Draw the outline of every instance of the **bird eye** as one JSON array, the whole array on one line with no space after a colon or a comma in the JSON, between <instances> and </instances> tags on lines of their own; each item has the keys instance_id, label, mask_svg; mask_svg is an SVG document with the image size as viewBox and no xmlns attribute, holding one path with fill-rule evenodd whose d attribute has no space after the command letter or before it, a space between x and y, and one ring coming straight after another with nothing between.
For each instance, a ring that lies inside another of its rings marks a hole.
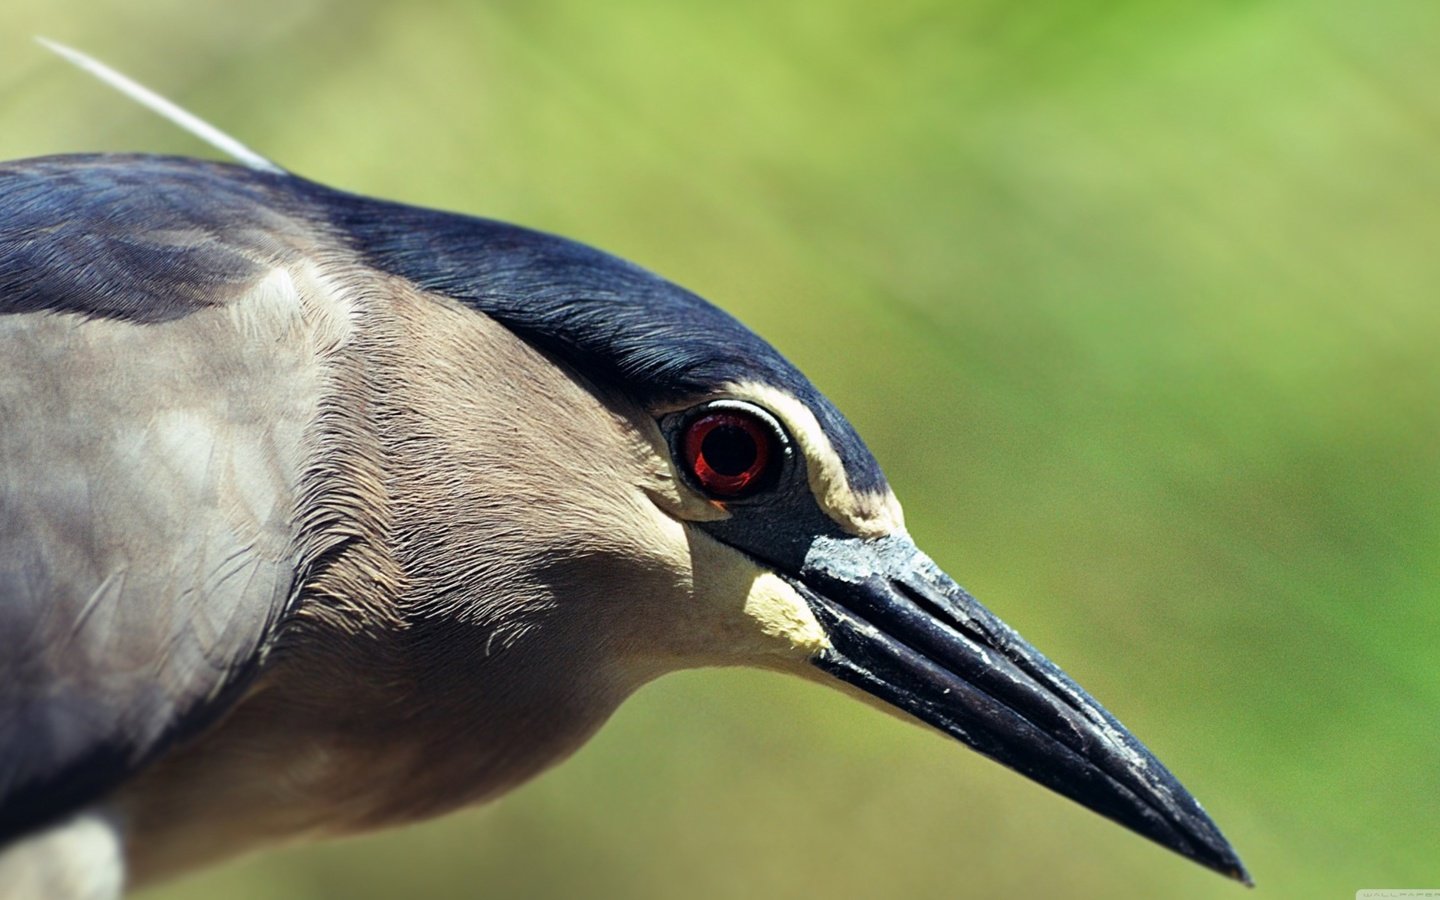
<instances>
[{"instance_id":1,"label":"bird eye","mask_svg":"<svg viewBox=\"0 0 1440 900\"><path fill-rule=\"evenodd\" d=\"M703 490L719 499L736 499L752 494L769 483L778 456L777 437L773 428L752 413L731 408L719 408L704 413L686 423L681 438L680 447L687 472Z\"/></svg>"}]
</instances>

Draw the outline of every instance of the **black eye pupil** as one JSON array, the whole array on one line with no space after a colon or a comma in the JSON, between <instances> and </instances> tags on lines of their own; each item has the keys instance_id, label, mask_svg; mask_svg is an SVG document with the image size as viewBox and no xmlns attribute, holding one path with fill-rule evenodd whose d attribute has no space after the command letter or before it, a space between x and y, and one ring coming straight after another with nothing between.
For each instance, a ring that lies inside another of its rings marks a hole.
<instances>
[{"instance_id":1,"label":"black eye pupil","mask_svg":"<svg viewBox=\"0 0 1440 900\"><path fill-rule=\"evenodd\" d=\"M757 460L758 450L753 436L743 428L731 425L718 425L705 435L701 447L703 457L712 469L723 476L736 476L749 470Z\"/></svg>"}]
</instances>

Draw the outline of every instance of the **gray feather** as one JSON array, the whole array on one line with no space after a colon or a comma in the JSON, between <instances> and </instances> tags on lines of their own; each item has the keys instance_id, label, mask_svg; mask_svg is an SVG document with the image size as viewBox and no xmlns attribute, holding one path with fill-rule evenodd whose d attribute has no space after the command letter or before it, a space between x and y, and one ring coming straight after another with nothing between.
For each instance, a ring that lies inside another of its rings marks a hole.
<instances>
[{"instance_id":1,"label":"gray feather","mask_svg":"<svg viewBox=\"0 0 1440 900\"><path fill-rule=\"evenodd\" d=\"M244 256L251 251L212 240L187 244L209 264L237 257L212 298L229 306L190 303L165 316L89 317L77 312L19 310L0 316L0 721L0 838L25 830L83 803L141 766L174 740L208 723L256 669L294 595L300 553L294 521L302 474L305 432L319 404L321 370L292 284ZM30 278L30 298L56 297L86 273L55 266ZM112 295L138 286L110 281Z\"/></svg>"}]
</instances>

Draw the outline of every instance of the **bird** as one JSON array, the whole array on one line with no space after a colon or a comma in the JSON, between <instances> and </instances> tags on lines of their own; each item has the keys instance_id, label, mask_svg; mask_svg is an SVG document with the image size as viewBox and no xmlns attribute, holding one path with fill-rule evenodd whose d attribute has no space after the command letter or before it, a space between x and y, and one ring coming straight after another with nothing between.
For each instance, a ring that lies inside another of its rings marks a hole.
<instances>
[{"instance_id":1,"label":"bird","mask_svg":"<svg viewBox=\"0 0 1440 900\"><path fill-rule=\"evenodd\" d=\"M852 424L792 363L727 312L653 272L578 242L515 225L347 193L289 172L235 143L237 163L143 154L63 155L0 163L0 865L0 897L107 898L256 848L397 826L492 800L570 756L639 687L674 670L752 665L826 684L929 727L1193 861L1249 884L1238 855L1192 795L1112 714L938 567L910 537L894 490Z\"/></svg>"}]
</instances>

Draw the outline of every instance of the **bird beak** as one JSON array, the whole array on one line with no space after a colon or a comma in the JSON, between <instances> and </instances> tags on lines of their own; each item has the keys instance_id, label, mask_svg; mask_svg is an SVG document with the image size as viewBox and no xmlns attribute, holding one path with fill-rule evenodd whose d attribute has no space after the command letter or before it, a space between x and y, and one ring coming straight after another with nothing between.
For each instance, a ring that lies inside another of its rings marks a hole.
<instances>
[{"instance_id":1,"label":"bird beak","mask_svg":"<svg viewBox=\"0 0 1440 900\"><path fill-rule=\"evenodd\" d=\"M877 539L819 537L813 542L795 584L827 633L831 645L812 658L816 666L959 740L983 754L1186 857L1237 880L1252 883L1239 858L1200 805L1132 734L1063 672L961 588L903 534Z\"/></svg>"}]
</instances>

